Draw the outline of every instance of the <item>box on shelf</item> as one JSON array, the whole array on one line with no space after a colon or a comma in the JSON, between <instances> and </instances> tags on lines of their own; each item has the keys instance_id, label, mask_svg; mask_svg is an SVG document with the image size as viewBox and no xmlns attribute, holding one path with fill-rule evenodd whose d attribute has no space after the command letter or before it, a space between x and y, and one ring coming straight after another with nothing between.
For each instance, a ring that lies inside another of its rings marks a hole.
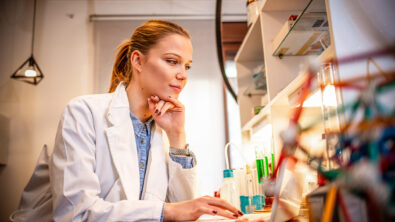
<instances>
[{"instance_id":1,"label":"box on shelf","mask_svg":"<svg viewBox=\"0 0 395 222\"><path fill-rule=\"evenodd\" d=\"M274 50L278 48L276 47L279 46L284 38L285 38L297 18L297 16L295 15L291 15L287 21L286 21L273 41L272 45Z\"/></svg>"},{"instance_id":2,"label":"box on shelf","mask_svg":"<svg viewBox=\"0 0 395 222\"><path fill-rule=\"evenodd\" d=\"M326 13L305 13L291 25L289 20L284 24L280 31L274 39L272 43L273 55L306 55L319 54L330 44L329 42L328 22L327 18Z\"/></svg>"},{"instance_id":3,"label":"box on shelf","mask_svg":"<svg viewBox=\"0 0 395 222\"><path fill-rule=\"evenodd\" d=\"M253 70L252 79L252 80L247 88L243 93L246 96L250 96L248 97L255 96L262 96L266 94L267 92L266 74L264 65L260 65Z\"/></svg>"}]
</instances>

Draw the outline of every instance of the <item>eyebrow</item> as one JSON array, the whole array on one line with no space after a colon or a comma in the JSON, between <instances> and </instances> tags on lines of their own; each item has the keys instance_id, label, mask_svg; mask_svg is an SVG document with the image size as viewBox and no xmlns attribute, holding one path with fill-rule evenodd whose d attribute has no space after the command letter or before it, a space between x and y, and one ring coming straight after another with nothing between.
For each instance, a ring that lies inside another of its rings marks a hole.
<instances>
[{"instance_id":1,"label":"eyebrow","mask_svg":"<svg viewBox=\"0 0 395 222\"><path fill-rule=\"evenodd\" d=\"M165 53L165 55L170 55L168 54L173 55L179 58L183 58L181 56L175 53ZM190 63L192 63L192 60L187 61Z\"/></svg>"}]
</instances>

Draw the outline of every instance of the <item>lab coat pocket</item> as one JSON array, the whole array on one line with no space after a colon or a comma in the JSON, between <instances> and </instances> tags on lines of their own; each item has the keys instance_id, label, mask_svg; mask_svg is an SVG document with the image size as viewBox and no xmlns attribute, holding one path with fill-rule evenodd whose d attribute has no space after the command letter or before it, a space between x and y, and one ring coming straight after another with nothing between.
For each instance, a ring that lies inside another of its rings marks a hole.
<instances>
[{"instance_id":1,"label":"lab coat pocket","mask_svg":"<svg viewBox=\"0 0 395 222\"><path fill-rule=\"evenodd\" d=\"M125 196L122 188L120 179L118 178L114 183L107 195L106 195L104 199L105 201L114 202L119 201L125 199Z\"/></svg>"}]
</instances>

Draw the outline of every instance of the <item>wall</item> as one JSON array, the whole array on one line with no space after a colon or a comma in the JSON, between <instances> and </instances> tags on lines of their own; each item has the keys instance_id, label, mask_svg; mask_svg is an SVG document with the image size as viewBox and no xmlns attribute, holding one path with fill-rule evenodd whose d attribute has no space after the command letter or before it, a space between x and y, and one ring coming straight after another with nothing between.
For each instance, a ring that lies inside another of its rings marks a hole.
<instances>
[{"instance_id":1,"label":"wall","mask_svg":"<svg viewBox=\"0 0 395 222\"><path fill-rule=\"evenodd\" d=\"M93 23L89 21L89 15L93 14L120 13L124 11L116 11L114 7L133 13L137 10L134 4L146 4L145 13L155 13L162 8L166 9L164 13L182 12L187 14L191 12L213 14L215 5L212 0L199 1L199 7L192 7L190 3L186 4L181 1L167 1L167 7L150 7L149 1L112 1L102 0L98 1L38 0L34 55L45 76L43 80L37 87L9 79L10 75L30 56L31 27L33 1L25 0L1 0L0 5L0 126L1 137L0 154L6 153L8 162L5 166L0 166L0 221L7 221L8 216L17 207L21 193L31 174L42 145L47 143L52 148L59 118L67 102L75 96L91 93L95 90L94 60L95 55ZM224 126L222 98L222 83L220 78L215 49L213 19L202 24L179 22L190 30L195 45L194 66L191 71L190 80L181 99L187 107L187 121L188 141L198 157L199 170L202 176L202 194L211 194L222 182L222 170L224 166L223 152L224 140ZM227 5L229 14L245 10L238 4L232 4L236 7L230 8L231 2L243 2L239 0L233 0ZM144 11L141 7L138 11Z\"/></svg>"},{"instance_id":2,"label":"wall","mask_svg":"<svg viewBox=\"0 0 395 222\"><path fill-rule=\"evenodd\" d=\"M8 165L0 167L0 221L7 221L8 215L16 208L19 201L21 192L26 184L31 174L37 158L43 144L47 144L52 147L59 117L67 101L78 95L89 93L92 89L92 37L90 29L90 24L87 18L89 7L88 1L38 1L37 10L35 45L34 55L45 76L42 82L37 86L31 85L8 78L30 55L30 50L33 1L21 0L5 0L0 2L0 28L1 32L0 47L0 115L8 120L9 124L7 131L9 132L8 147L1 146L1 150L8 150Z\"/></svg>"},{"instance_id":3,"label":"wall","mask_svg":"<svg viewBox=\"0 0 395 222\"><path fill-rule=\"evenodd\" d=\"M336 56L339 58L351 57L362 53L366 53L383 49L389 49L389 47L394 47L395 39L395 31L393 23L395 16L394 12L395 8L395 1L389 0L378 0L376 1L362 0L338 1L330 0L328 2L333 30L333 39L336 51ZM379 70L371 62L367 70L367 59L365 58L346 64L340 64L338 68L339 79L343 81L354 77L367 76L367 73L374 74L378 74ZM393 54L379 57L373 57L376 63L386 72L395 71L395 60ZM390 110L395 109L395 103L393 99L395 96L394 90L390 90L386 93L382 94L376 98ZM358 98L359 92L355 90L345 89L341 91L344 104L350 103ZM346 113L346 119L350 119L352 116ZM343 33L349 33L346 35Z\"/></svg>"}]
</instances>

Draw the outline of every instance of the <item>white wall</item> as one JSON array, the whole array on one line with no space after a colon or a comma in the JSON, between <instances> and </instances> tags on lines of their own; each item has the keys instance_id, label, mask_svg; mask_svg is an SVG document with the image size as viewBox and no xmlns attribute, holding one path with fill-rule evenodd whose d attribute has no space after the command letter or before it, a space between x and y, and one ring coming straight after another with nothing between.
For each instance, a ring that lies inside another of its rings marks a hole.
<instances>
[{"instance_id":1,"label":"white wall","mask_svg":"<svg viewBox=\"0 0 395 222\"><path fill-rule=\"evenodd\" d=\"M369 52L376 51L380 49L388 49L390 45L394 46L395 40L395 31L393 23L395 19L395 1L391 0L379 0L375 1L363 0L357 0L341 1L329 0L328 2L331 15L331 19L333 30L333 40L335 44L336 54L337 58L343 58ZM346 64L340 64L338 69L339 71L339 79L343 81L358 76L366 76L368 71L372 74L377 74L379 71L371 62L369 70L367 70L367 59L360 59L358 61ZM377 63L384 71L389 72L395 70L395 61L393 54L374 58ZM389 92L377 97L385 106L392 110L395 108L395 104L394 100L395 94L394 90L390 90ZM357 99L359 92L355 90L349 90L345 89L341 91L344 104L349 103ZM347 113L346 118L348 119L352 117Z\"/></svg>"},{"instance_id":2,"label":"white wall","mask_svg":"<svg viewBox=\"0 0 395 222\"><path fill-rule=\"evenodd\" d=\"M52 146L59 118L64 107L68 100L78 95L89 93L92 88L92 55L91 38L88 19L88 1L69 1L65 0L53 1L38 1L36 26L35 57L45 76L43 80L38 86L34 86L10 79L10 75L27 59L30 54L32 11L33 1L23 0L2 0L0 4L0 28L1 32L0 47L0 115L9 121L9 130L8 146L0 148L8 150L8 165L0 167L0 221L7 221L8 215L17 207L22 189L26 184L32 172L37 157L44 143ZM73 12L73 19L65 15Z\"/></svg>"},{"instance_id":3,"label":"white wall","mask_svg":"<svg viewBox=\"0 0 395 222\"><path fill-rule=\"evenodd\" d=\"M1 0L0 5L0 130L2 134L0 150L8 152L8 164L0 167L0 221L7 221L8 215L17 207L21 193L31 174L37 158L43 144L48 144L52 148L58 122L65 105L73 97L94 92L96 77L93 71L95 54L93 24L88 19L90 14L106 13L94 11L105 8L103 4L111 2L117 3L119 8L123 8L121 2L129 4L136 1L98 1L38 0L35 45L35 57L45 76L42 82L37 87L8 78L24 60L28 59L30 52L32 7L34 1L26 0ZM214 25L212 20L204 23L183 21L179 23L187 27L192 35L193 42L195 46L194 63L190 75L190 80L181 99L187 107L187 121L188 141L198 157L199 170L204 177L202 181L203 187L203 194L212 194L222 181L224 134L224 126L222 98L222 85L218 68L215 47ZM189 4L181 4L184 9L177 9L177 1L166 1L175 12L190 12L194 7ZM212 1L201 1L208 6L213 7L209 13L214 14L214 7ZM144 1L148 8L155 8L150 6L148 2ZM111 8L110 4L107 9Z\"/></svg>"}]
</instances>

